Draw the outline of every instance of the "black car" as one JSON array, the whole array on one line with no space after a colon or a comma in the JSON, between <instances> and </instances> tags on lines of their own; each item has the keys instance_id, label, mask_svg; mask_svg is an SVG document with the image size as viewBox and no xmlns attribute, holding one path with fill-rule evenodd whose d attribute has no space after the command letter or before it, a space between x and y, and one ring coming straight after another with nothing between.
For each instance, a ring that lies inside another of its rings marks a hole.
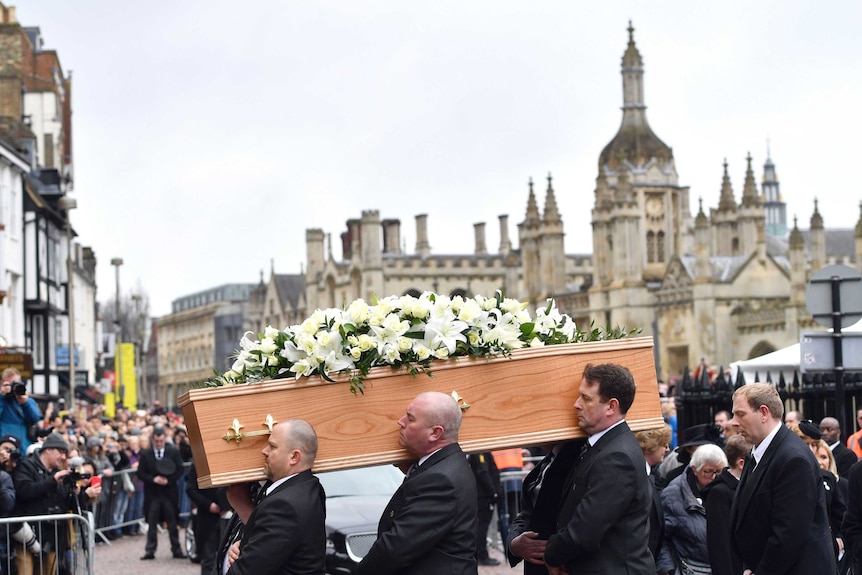
<instances>
[{"instance_id":1,"label":"black car","mask_svg":"<svg viewBox=\"0 0 862 575\"><path fill-rule=\"evenodd\" d=\"M382 513L392 495L403 482L404 474L392 465L377 466L321 473L317 474L326 492L326 573L330 575L349 575L355 573L356 566L369 550L376 540L377 526Z\"/></svg>"}]
</instances>

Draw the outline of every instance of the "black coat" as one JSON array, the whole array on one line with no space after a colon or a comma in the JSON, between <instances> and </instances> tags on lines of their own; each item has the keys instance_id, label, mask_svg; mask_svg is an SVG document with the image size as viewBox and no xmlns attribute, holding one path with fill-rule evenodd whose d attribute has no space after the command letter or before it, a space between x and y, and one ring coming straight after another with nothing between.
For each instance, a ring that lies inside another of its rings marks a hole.
<instances>
[{"instance_id":1,"label":"black coat","mask_svg":"<svg viewBox=\"0 0 862 575\"><path fill-rule=\"evenodd\" d=\"M756 468L752 457L747 461L731 509L734 551L740 558L744 567L756 573L779 573L793 575L832 574L837 570L819 466L809 447L796 435L777 421L778 430Z\"/></svg>"},{"instance_id":2,"label":"black coat","mask_svg":"<svg viewBox=\"0 0 862 575\"><path fill-rule=\"evenodd\" d=\"M848 485L847 509L842 524L841 533L844 540L846 553L858 573L862 567L862 462L852 465Z\"/></svg>"},{"instance_id":3,"label":"black coat","mask_svg":"<svg viewBox=\"0 0 862 575\"><path fill-rule=\"evenodd\" d=\"M15 510L14 515L21 516L66 513L72 508L72 494L71 485L65 482L58 483L54 478L56 470L46 469L37 452L21 460L12 472L12 476L16 492L15 499ZM46 541L57 543L54 539L55 523L44 522L41 528L43 547ZM34 530L39 533L37 526L33 526ZM58 532L62 539L62 529Z\"/></svg>"},{"instance_id":4,"label":"black coat","mask_svg":"<svg viewBox=\"0 0 862 575\"><path fill-rule=\"evenodd\" d=\"M849 476L850 469L858 460L855 453L839 441L832 450L833 455L835 459L837 470L840 477L844 478L848 478Z\"/></svg>"},{"instance_id":5,"label":"black coat","mask_svg":"<svg viewBox=\"0 0 862 575\"><path fill-rule=\"evenodd\" d=\"M144 485L144 516L147 517L149 507L155 498L164 499L170 502L175 512L179 511L178 501L179 497L177 482L184 472L183 462L179 452L176 447L169 443L165 445L163 459L157 462L154 448L142 449L137 471L137 475ZM168 479L167 485L159 485L154 482L155 477L161 475Z\"/></svg>"},{"instance_id":6,"label":"black coat","mask_svg":"<svg viewBox=\"0 0 862 575\"><path fill-rule=\"evenodd\" d=\"M507 556L510 566L515 567L523 559L511 553L510 548L511 540L526 531L538 532L538 539L547 540L556 530L556 518L562 502L562 491L565 480L578 458L579 453L586 439L579 439L565 443L553 459L548 455L530 471L523 481L520 510L509 527L506 545ZM548 570L545 566L524 562L524 575L547 575ZM538 496L533 492L540 474L549 464L550 466L545 474Z\"/></svg>"},{"instance_id":7,"label":"black coat","mask_svg":"<svg viewBox=\"0 0 862 575\"><path fill-rule=\"evenodd\" d=\"M212 513L211 508L212 503L216 504L222 512L231 509L226 494L226 488L206 488L202 489L198 487L196 468L192 463L187 476L186 492L190 499L197 507L197 512L194 518L195 539L199 552L206 541L219 529L220 513Z\"/></svg>"},{"instance_id":8,"label":"black coat","mask_svg":"<svg viewBox=\"0 0 862 575\"><path fill-rule=\"evenodd\" d=\"M742 563L732 552L730 514L733 499L739 480L731 474L726 468L718 477L703 490L704 504L706 510L707 524L707 543L709 560L713 575L739 575L742 571Z\"/></svg>"},{"instance_id":9,"label":"black coat","mask_svg":"<svg viewBox=\"0 0 862 575\"><path fill-rule=\"evenodd\" d=\"M410 474L393 496L385 509L378 526L378 538L355 571L360 575L440 575L475 575L477 571L476 543L477 495L475 480L465 455L457 443L452 443L436 452Z\"/></svg>"},{"instance_id":10,"label":"black coat","mask_svg":"<svg viewBox=\"0 0 862 575\"><path fill-rule=\"evenodd\" d=\"M241 541L239 557L228 570L228 575L320 575L324 573L326 540L325 527L325 493L317 478L308 470L302 472L279 485L257 505L250 515Z\"/></svg>"},{"instance_id":11,"label":"black coat","mask_svg":"<svg viewBox=\"0 0 862 575\"><path fill-rule=\"evenodd\" d=\"M651 486L647 476L645 459L637 440L625 421L605 432L574 468L565 482L566 493L557 520L557 531L549 538L544 557L546 564L553 566L565 565L569 575L601 573L605 575L654 575L655 562L648 548L650 507L652 500Z\"/></svg>"}]
</instances>

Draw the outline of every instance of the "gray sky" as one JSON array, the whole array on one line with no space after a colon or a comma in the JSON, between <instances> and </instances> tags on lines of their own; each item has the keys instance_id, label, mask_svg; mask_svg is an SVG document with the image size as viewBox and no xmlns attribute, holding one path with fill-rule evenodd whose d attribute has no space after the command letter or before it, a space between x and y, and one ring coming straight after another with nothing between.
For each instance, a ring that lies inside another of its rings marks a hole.
<instances>
[{"instance_id":1,"label":"gray sky","mask_svg":"<svg viewBox=\"0 0 862 575\"><path fill-rule=\"evenodd\" d=\"M622 98L620 68L630 18L645 65L645 96L651 127L674 151L680 184L691 186L692 210L701 196L706 207L717 205L724 157L739 201L749 150L760 180L768 139L788 209L807 228L816 195L827 227L854 227L862 191L853 174L862 128L860 67L862 3L802 1L694 3L687 1L640 2L388 1L338 2L184 0L135 3L100 0L18 0L19 22L41 28L46 48L57 49L64 69L73 71L73 113L76 209L72 220L82 242L93 247L99 260L99 298L104 301L115 293L111 257L122 257L121 289L125 293L139 285L149 294L153 315L169 314L172 299L225 283L256 282L273 259L276 273L298 273L305 259L305 228L323 228L337 242L346 220L378 208L382 218L400 218L407 251L415 251L415 214L427 213L433 254L472 252L474 222L486 221L489 250L499 245L497 215L508 213L513 241L525 213L528 177L537 181L540 203L551 171L570 254L591 251L590 214L599 153L620 126Z\"/></svg>"}]
</instances>

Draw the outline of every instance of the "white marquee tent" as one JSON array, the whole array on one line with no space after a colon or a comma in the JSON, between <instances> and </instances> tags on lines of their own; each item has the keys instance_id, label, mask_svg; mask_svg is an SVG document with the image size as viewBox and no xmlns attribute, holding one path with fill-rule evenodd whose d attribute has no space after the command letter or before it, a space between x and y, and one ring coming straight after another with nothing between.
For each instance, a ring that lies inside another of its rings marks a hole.
<instances>
[{"instance_id":1,"label":"white marquee tent","mask_svg":"<svg viewBox=\"0 0 862 575\"><path fill-rule=\"evenodd\" d=\"M782 372L787 383L791 384L795 372L799 370L801 358L800 343L796 343L789 346L755 358L730 363L731 379L731 385L736 381L738 370L742 370L746 383L753 383L756 376L765 383L768 372L772 382L777 383ZM862 332L862 319L851 326L843 329L842 332Z\"/></svg>"}]
</instances>

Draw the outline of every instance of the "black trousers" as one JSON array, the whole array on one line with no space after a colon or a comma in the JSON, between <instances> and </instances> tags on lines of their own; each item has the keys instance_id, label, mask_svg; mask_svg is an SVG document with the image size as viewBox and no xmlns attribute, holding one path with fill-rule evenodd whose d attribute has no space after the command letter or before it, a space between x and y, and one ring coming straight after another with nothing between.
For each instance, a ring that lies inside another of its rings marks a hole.
<instances>
[{"instance_id":1,"label":"black trousers","mask_svg":"<svg viewBox=\"0 0 862 575\"><path fill-rule=\"evenodd\" d=\"M147 514L146 520L148 524L148 530L145 551L148 553L155 553L158 542L158 526L161 520L166 521L169 535L172 553L177 554L182 554L182 551L179 539L177 523L177 515L176 510L167 497L154 497L150 504Z\"/></svg>"},{"instance_id":2,"label":"black trousers","mask_svg":"<svg viewBox=\"0 0 862 575\"><path fill-rule=\"evenodd\" d=\"M478 504L477 525L476 539L477 543L477 557L484 558L488 557L487 541L489 528L493 513L494 505L492 501L481 499Z\"/></svg>"}]
</instances>

